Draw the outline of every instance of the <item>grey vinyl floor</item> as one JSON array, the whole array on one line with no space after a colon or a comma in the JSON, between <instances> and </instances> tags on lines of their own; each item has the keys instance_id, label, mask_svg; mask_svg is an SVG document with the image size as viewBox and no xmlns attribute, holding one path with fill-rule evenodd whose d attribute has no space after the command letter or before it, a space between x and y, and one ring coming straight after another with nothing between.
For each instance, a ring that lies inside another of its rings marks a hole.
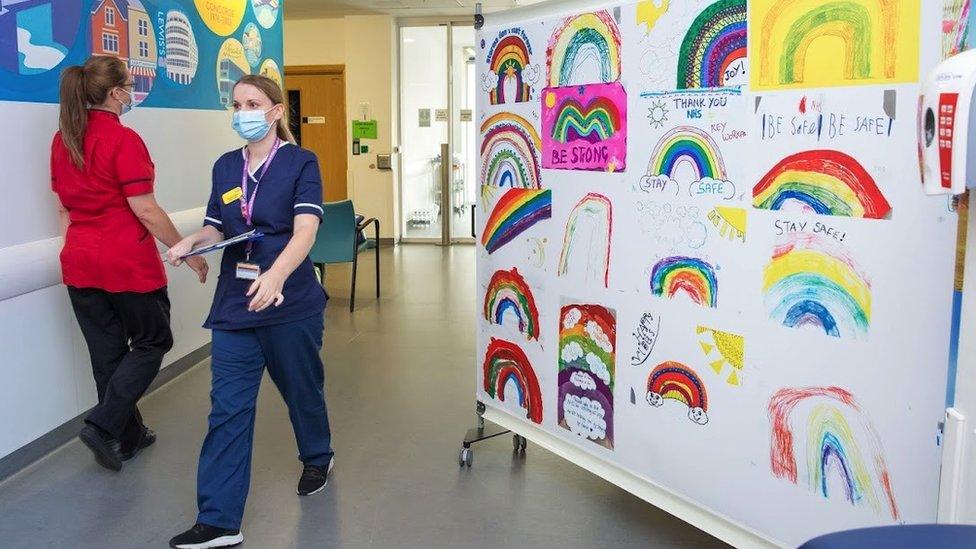
<instances>
[{"instance_id":1,"label":"grey vinyl floor","mask_svg":"<svg viewBox=\"0 0 976 549\"><path fill-rule=\"evenodd\" d=\"M363 256L357 312L348 313L349 268L330 268L327 286L333 297L327 312L325 358L327 377L327 398L337 455L335 474L326 491L306 499L294 495L300 467L285 407L270 380L265 380L259 399L251 489L243 528L248 548L502 548L549 547L569 548L722 547L722 543L560 458L530 444L526 456L514 456L509 436L477 445L473 469L459 469L456 456L463 433L474 424L474 358L475 286L474 247L407 246L383 251L383 299L373 298L371 254ZM194 523L196 459L206 428L210 374L206 361L144 399L146 422L158 432L159 441L117 474L99 468L79 441L70 443L0 485L0 548L119 548L166 547L168 538Z\"/></svg>"}]
</instances>

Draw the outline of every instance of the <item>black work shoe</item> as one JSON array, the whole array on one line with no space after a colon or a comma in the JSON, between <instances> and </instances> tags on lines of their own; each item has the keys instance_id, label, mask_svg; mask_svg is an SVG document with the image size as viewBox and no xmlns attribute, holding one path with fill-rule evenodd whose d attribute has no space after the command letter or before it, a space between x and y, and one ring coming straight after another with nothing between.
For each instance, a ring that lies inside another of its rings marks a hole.
<instances>
[{"instance_id":1,"label":"black work shoe","mask_svg":"<svg viewBox=\"0 0 976 549\"><path fill-rule=\"evenodd\" d=\"M94 425L86 424L81 431L79 437L86 446L93 452L96 462L100 465L108 469L115 471L120 471L122 467L122 456L120 450L120 442Z\"/></svg>"},{"instance_id":2,"label":"black work shoe","mask_svg":"<svg viewBox=\"0 0 976 549\"><path fill-rule=\"evenodd\" d=\"M135 448L130 450L121 452L121 457L124 462L130 460L134 457L142 450L154 444L157 438L155 432L147 428L143 434Z\"/></svg>"},{"instance_id":3,"label":"black work shoe","mask_svg":"<svg viewBox=\"0 0 976 549\"><path fill-rule=\"evenodd\" d=\"M301 496L307 496L315 494L323 490L327 486L329 475L334 467L334 457L327 466L305 465L297 490L297 494Z\"/></svg>"},{"instance_id":4,"label":"black work shoe","mask_svg":"<svg viewBox=\"0 0 976 549\"><path fill-rule=\"evenodd\" d=\"M198 523L189 530L178 535L170 540L170 547L178 549L201 549L236 546L245 542L241 530L224 529L204 524Z\"/></svg>"}]
</instances>

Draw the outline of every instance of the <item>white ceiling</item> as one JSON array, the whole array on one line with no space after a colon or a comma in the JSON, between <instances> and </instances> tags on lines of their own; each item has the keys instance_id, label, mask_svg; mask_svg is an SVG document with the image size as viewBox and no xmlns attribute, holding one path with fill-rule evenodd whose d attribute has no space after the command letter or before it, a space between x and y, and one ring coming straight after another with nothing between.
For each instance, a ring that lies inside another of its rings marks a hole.
<instances>
[{"instance_id":1,"label":"white ceiling","mask_svg":"<svg viewBox=\"0 0 976 549\"><path fill-rule=\"evenodd\" d=\"M357 14L388 14L399 17L458 15L473 15L476 0L284 0L284 10L287 18L292 19L339 16ZM485 12L498 11L537 3L543 0L481 0Z\"/></svg>"}]
</instances>

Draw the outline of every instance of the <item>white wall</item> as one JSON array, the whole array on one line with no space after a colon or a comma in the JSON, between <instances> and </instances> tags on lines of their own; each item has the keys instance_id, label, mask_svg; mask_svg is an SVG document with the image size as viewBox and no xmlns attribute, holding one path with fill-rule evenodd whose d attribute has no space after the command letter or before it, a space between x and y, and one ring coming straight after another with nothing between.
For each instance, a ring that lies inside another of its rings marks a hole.
<instances>
[{"instance_id":1,"label":"white wall","mask_svg":"<svg viewBox=\"0 0 976 549\"><path fill-rule=\"evenodd\" d=\"M5 198L0 203L0 348L5 355L0 368L0 417L19 419L5 422L0 434L0 459L91 407L97 400L86 349L69 304L65 288L60 283L58 256L61 246L54 201L49 182L49 146L57 125L58 105L0 102L0 116L8 130L0 133L0 150L6 151L0 167L0 186ZM147 143L157 168L156 196L184 233L198 229L209 190L211 166L219 154L240 144L229 126L229 116L225 112L137 108L122 121L139 132ZM211 301L217 271L205 287L200 285L188 269L168 269L175 347L165 358L165 366L209 342L209 334L201 328Z\"/></svg>"},{"instance_id":2,"label":"white wall","mask_svg":"<svg viewBox=\"0 0 976 549\"><path fill-rule=\"evenodd\" d=\"M378 121L380 139L364 141L370 148L369 154L356 156L351 154L351 127L347 128L349 139L347 182L348 195L354 202L358 213L380 219L383 238L396 238L399 233L395 225L397 204L394 171L381 171L374 168L377 153L391 153L394 142L394 122L396 95L394 91L395 27L393 17L382 15L370 16L349 16L342 18L288 20L284 21L285 65L310 65L345 64L347 123L360 116L362 103L368 103L370 117Z\"/></svg>"},{"instance_id":3,"label":"white wall","mask_svg":"<svg viewBox=\"0 0 976 549\"><path fill-rule=\"evenodd\" d=\"M962 306L959 353L954 408L966 417L966 425L962 433L964 449L960 477L953 480L963 485L958 503L957 516L960 522L976 524L976 248L976 217L973 213L976 206L976 194L971 193L967 230L969 235L965 264L964 295Z\"/></svg>"}]
</instances>

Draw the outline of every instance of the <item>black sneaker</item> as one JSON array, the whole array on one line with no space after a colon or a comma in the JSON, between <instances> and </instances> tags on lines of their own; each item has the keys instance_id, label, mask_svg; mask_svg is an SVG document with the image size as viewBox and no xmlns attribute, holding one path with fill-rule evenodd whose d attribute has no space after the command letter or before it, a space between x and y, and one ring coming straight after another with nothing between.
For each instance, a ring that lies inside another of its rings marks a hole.
<instances>
[{"instance_id":1,"label":"black sneaker","mask_svg":"<svg viewBox=\"0 0 976 549\"><path fill-rule=\"evenodd\" d=\"M244 543L244 538L240 530L223 529L199 523L189 530L176 536L170 540L170 547L178 549L201 549L236 546Z\"/></svg>"},{"instance_id":2,"label":"black sneaker","mask_svg":"<svg viewBox=\"0 0 976 549\"><path fill-rule=\"evenodd\" d=\"M142 450L152 445L156 440L156 436L155 432L147 428L144 432L139 442L135 448L130 450L121 452L121 457L124 462L130 460Z\"/></svg>"},{"instance_id":3,"label":"black sneaker","mask_svg":"<svg viewBox=\"0 0 976 549\"><path fill-rule=\"evenodd\" d=\"M122 456L120 450L120 442L116 439L96 426L90 424L86 424L81 431L79 437L86 446L93 452L96 462L100 465L108 469L115 471L120 471L122 467Z\"/></svg>"},{"instance_id":4,"label":"black sneaker","mask_svg":"<svg viewBox=\"0 0 976 549\"><path fill-rule=\"evenodd\" d=\"M334 467L334 457L327 466L305 465L297 490L297 494L301 496L309 496L317 493L323 490L327 486L329 475Z\"/></svg>"}]
</instances>

